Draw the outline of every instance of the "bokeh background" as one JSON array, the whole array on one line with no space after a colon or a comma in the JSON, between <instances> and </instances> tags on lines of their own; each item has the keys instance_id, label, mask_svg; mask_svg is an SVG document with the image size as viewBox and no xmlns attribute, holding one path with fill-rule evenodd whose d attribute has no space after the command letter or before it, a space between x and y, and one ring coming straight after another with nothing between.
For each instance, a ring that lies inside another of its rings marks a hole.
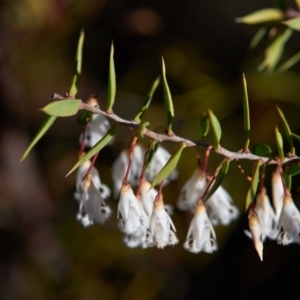
<instances>
[{"instance_id":1,"label":"bokeh background","mask_svg":"<svg viewBox=\"0 0 300 300\"><path fill-rule=\"evenodd\" d=\"M79 97L85 99L94 92L105 101L110 45L114 40L117 89L115 112L128 119L132 118L138 109L153 81L161 71L161 55L165 59L168 80L175 106L175 133L191 139L198 139L200 114L208 108L212 109L221 122L223 132L221 145L235 152L243 147L242 90L242 72L247 76L252 128L251 143L266 142L276 152L274 129L280 122L274 105L279 105L285 114L293 131L300 134L299 115L300 65L284 73L272 74L257 71L257 66L263 61L264 45L250 52L248 46L257 28L234 23L234 19L265 7L274 7L271 0L255 1L216 1L190 0L185 1L129 0L37 0L7 1L0 3L0 109L1 113L0 144L0 299L11 299L218 299L225 296L232 299L251 299L263 294L292 296L297 294L298 276L293 273L300 266L299 245L281 246L268 240L264 245L264 261L260 262L251 242L243 233L247 226L247 216L243 213L245 197L249 184L233 163L224 184L241 211L240 218L227 227L216 227L219 250L213 254L192 254L184 251L182 245L192 216L176 210L173 218L180 241L179 245L162 249L129 249L123 244L122 235L116 227L116 200L112 199L107 202L115 212L106 224L84 228L76 219L78 204L73 198L75 175L65 176L76 160L78 151L78 139L81 129L75 117L59 119L24 162L19 164L20 157L46 117L39 109L47 104L50 96L55 92L62 94L68 91L73 69L73 62L80 28L84 25L86 35L83 58L83 68ZM112 186L111 165L121 150L128 145L130 131L122 128L113 146L103 150L97 162L103 182ZM175 204L181 187L196 167L195 149L186 149L178 167L180 175L176 182L165 188L165 203ZM166 125L162 88L160 86L145 119L150 121L150 129ZM284 58L295 53L300 49L299 34L295 33L285 49ZM209 169L212 173L222 157L212 154L209 163ZM293 183L293 195L299 206L299 181L296 177ZM267 171L266 185L270 195L271 166ZM251 163L241 162L247 172L251 172ZM165 147L171 151L175 145L165 143Z\"/></svg>"}]
</instances>

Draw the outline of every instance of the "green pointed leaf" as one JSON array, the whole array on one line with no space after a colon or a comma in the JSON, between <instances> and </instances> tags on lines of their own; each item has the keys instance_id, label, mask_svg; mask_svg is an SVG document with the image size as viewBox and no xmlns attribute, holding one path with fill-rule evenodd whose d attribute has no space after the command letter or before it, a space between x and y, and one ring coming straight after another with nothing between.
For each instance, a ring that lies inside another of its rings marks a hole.
<instances>
[{"instance_id":1,"label":"green pointed leaf","mask_svg":"<svg viewBox=\"0 0 300 300\"><path fill-rule=\"evenodd\" d=\"M295 18L291 19L290 19L286 21L282 22L284 24L290 28L294 30L299 31L300 29L300 17Z\"/></svg>"},{"instance_id":2,"label":"green pointed leaf","mask_svg":"<svg viewBox=\"0 0 300 300\"><path fill-rule=\"evenodd\" d=\"M247 84L245 74L243 74L243 107L244 121L244 125L245 143L244 150L248 152L250 140L250 121L249 104L248 97Z\"/></svg>"},{"instance_id":3,"label":"green pointed leaf","mask_svg":"<svg viewBox=\"0 0 300 300\"><path fill-rule=\"evenodd\" d=\"M251 186L250 187L247 194L246 199L245 211L247 211L247 210L254 199L257 191L257 188L259 180L259 169L262 163L260 160L254 162L254 166L252 176Z\"/></svg>"},{"instance_id":4,"label":"green pointed leaf","mask_svg":"<svg viewBox=\"0 0 300 300\"><path fill-rule=\"evenodd\" d=\"M287 7L288 9L288 4L286 0L274 0L275 3L277 7L281 9L282 11L286 11Z\"/></svg>"},{"instance_id":5,"label":"green pointed leaf","mask_svg":"<svg viewBox=\"0 0 300 300\"><path fill-rule=\"evenodd\" d=\"M263 157L267 157L271 156L272 152L271 148L268 145L264 144L256 144L251 147L251 153L255 154L255 155Z\"/></svg>"},{"instance_id":6,"label":"green pointed leaf","mask_svg":"<svg viewBox=\"0 0 300 300\"><path fill-rule=\"evenodd\" d=\"M282 136L277 127L276 126L275 131L276 140L279 156L280 160L283 160L284 158L283 143Z\"/></svg>"},{"instance_id":7,"label":"green pointed leaf","mask_svg":"<svg viewBox=\"0 0 300 300\"><path fill-rule=\"evenodd\" d=\"M210 109L209 111L208 109L208 114L210 122L211 127L212 127L214 139L214 150L216 150L219 148L220 144L219 144L221 136L221 132L222 133L220 124L217 118Z\"/></svg>"},{"instance_id":8,"label":"green pointed leaf","mask_svg":"<svg viewBox=\"0 0 300 300\"><path fill-rule=\"evenodd\" d=\"M292 182L292 176L287 174L284 174L284 176L285 184L289 191L291 190Z\"/></svg>"},{"instance_id":9,"label":"green pointed leaf","mask_svg":"<svg viewBox=\"0 0 300 300\"><path fill-rule=\"evenodd\" d=\"M283 72L289 69L295 65L300 59L300 52L297 53L285 62L279 67L277 69L278 72Z\"/></svg>"},{"instance_id":10,"label":"green pointed leaf","mask_svg":"<svg viewBox=\"0 0 300 300\"><path fill-rule=\"evenodd\" d=\"M161 182L169 176L176 167L177 164L181 156L182 152L185 147L185 143L181 143L177 148L175 151L171 156L166 164L155 177L152 183L151 188L152 188Z\"/></svg>"},{"instance_id":11,"label":"green pointed leaf","mask_svg":"<svg viewBox=\"0 0 300 300\"><path fill-rule=\"evenodd\" d=\"M56 101L52 102L41 109L43 111L49 115L60 117L65 117L75 115L78 111L82 102L80 101L82 100L58 100L60 101Z\"/></svg>"},{"instance_id":12,"label":"green pointed leaf","mask_svg":"<svg viewBox=\"0 0 300 300\"><path fill-rule=\"evenodd\" d=\"M111 141L115 134L118 126L118 123L114 123L106 134L102 138L76 163L68 173L66 176L66 177L79 167L79 166L90 159L102 149Z\"/></svg>"},{"instance_id":13,"label":"green pointed leaf","mask_svg":"<svg viewBox=\"0 0 300 300\"><path fill-rule=\"evenodd\" d=\"M174 110L172 98L168 85L166 77L166 72L164 60L162 58L162 66L163 84L164 94L165 106L167 115L168 127L168 134L171 134L172 132L172 128L174 116Z\"/></svg>"},{"instance_id":14,"label":"green pointed leaf","mask_svg":"<svg viewBox=\"0 0 300 300\"><path fill-rule=\"evenodd\" d=\"M295 2L298 8L299 11L300 9L300 0L295 0Z\"/></svg>"},{"instance_id":15,"label":"green pointed leaf","mask_svg":"<svg viewBox=\"0 0 300 300\"><path fill-rule=\"evenodd\" d=\"M89 112L91 111L83 110L77 119L78 123L82 125L83 125L87 122L90 122L91 121L93 117L93 113Z\"/></svg>"},{"instance_id":16,"label":"green pointed leaf","mask_svg":"<svg viewBox=\"0 0 300 300\"><path fill-rule=\"evenodd\" d=\"M155 154L158 148L159 144L158 142L152 141L150 147L148 157L147 155L146 168L147 168L151 162L151 161Z\"/></svg>"},{"instance_id":17,"label":"green pointed leaf","mask_svg":"<svg viewBox=\"0 0 300 300\"><path fill-rule=\"evenodd\" d=\"M292 133L292 137L298 142L300 143L300 136L294 133Z\"/></svg>"},{"instance_id":18,"label":"green pointed leaf","mask_svg":"<svg viewBox=\"0 0 300 300\"><path fill-rule=\"evenodd\" d=\"M138 113L135 117L134 120L138 123L140 123L145 113L149 107L153 97L154 93L156 90L158 86L160 81L160 77L158 77L154 82L143 103L141 108L140 109Z\"/></svg>"},{"instance_id":19,"label":"green pointed leaf","mask_svg":"<svg viewBox=\"0 0 300 300\"><path fill-rule=\"evenodd\" d=\"M203 113L201 118L200 125L200 133L199 137L200 141L203 137L205 137L209 131L209 119L207 113Z\"/></svg>"},{"instance_id":20,"label":"green pointed leaf","mask_svg":"<svg viewBox=\"0 0 300 300\"><path fill-rule=\"evenodd\" d=\"M290 150L290 152L293 156L295 153L295 148L294 146L292 134L290 128L286 119L283 113L277 105L276 107L282 122L285 134L289 144Z\"/></svg>"},{"instance_id":21,"label":"green pointed leaf","mask_svg":"<svg viewBox=\"0 0 300 300\"><path fill-rule=\"evenodd\" d=\"M296 175L300 173L300 164L298 163L294 163L296 164L292 164L285 167L284 173L287 175L295 176Z\"/></svg>"},{"instance_id":22,"label":"green pointed leaf","mask_svg":"<svg viewBox=\"0 0 300 300\"><path fill-rule=\"evenodd\" d=\"M278 21L282 20L284 16L282 11L278 9L274 8L265 8L267 9L262 9L254 12L243 17L235 19L237 23L243 23L251 25L256 24L264 23L267 22Z\"/></svg>"},{"instance_id":23,"label":"green pointed leaf","mask_svg":"<svg viewBox=\"0 0 300 300\"><path fill-rule=\"evenodd\" d=\"M250 43L250 44L249 48L253 50L254 49L257 47L260 42L267 34L269 30L267 27L263 27L259 29L252 39Z\"/></svg>"},{"instance_id":24,"label":"green pointed leaf","mask_svg":"<svg viewBox=\"0 0 300 300\"><path fill-rule=\"evenodd\" d=\"M282 32L281 32L276 36L271 44L266 50L265 54L265 58L261 65L259 66L259 70L263 70L265 68L272 72L278 63L282 55L285 44L291 36L292 32L293 32L291 29L287 28Z\"/></svg>"},{"instance_id":25,"label":"green pointed leaf","mask_svg":"<svg viewBox=\"0 0 300 300\"><path fill-rule=\"evenodd\" d=\"M108 88L107 110L107 112L111 112L115 100L116 88L116 79L114 61L114 49L113 42L111 46L110 58L109 69Z\"/></svg>"},{"instance_id":26,"label":"green pointed leaf","mask_svg":"<svg viewBox=\"0 0 300 300\"><path fill-rule=\"evenodd\" d=\"M36 144L48 130L52 125L56 119L56 117L54 116L48 116L46 120L42 125L33 139L30 144L25 151L20 160L21 162L25 160L25 159L28 155L32 149Z\"/></svg>"},{"instance_id":27,"label":"green pointed leaf","mask_svg":"<svg viewBox=\"0 0 300 300\"><path fill-rule=\"evenodd\" d=\"M229 160L225 160L218 174L217 175L215 180L212 186L205 197L204 201L206 202L214 193L220 186L222 184L223 180L228 172L230 162Z\"/></svg>"},{"instance_id":28,"label":"green pointed leaf","mask_svg":"<svg viewBox=\"0 0 300 300\"><path fill-rule=\"evenodd\" d=\"M82 52L84 40L84 31L82 28L78 42L77 50L76 54L74 70L72 79L69 91L69 94L75 97L78 91L78 89L80 78L82 66Z\"/></svg>"}]
</instances>

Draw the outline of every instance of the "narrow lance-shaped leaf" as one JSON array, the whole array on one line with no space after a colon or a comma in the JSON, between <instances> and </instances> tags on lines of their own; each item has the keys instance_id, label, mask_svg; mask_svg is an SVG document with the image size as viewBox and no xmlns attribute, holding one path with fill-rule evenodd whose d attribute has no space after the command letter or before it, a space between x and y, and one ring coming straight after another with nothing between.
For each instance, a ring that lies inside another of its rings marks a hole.
<instances>
[{"instance_id":1,"label":"narrow lance-shaped leaf","mask_svg":"<svg viewBox=\"0 0 300 300\"><path fill-rule=\"evenodd\" d=\"M299 11L300 9L300 0L295 0L295 2L298 8Z\"/></svg>"},{"instance_id":2,"label":"narrow lance-shaped leaf","mask_svg":"<svg viewBox=\"0 0 300 300\"><path fill-rule=\"evenodd\" d=\"M272 153L272 151L270 147L266 144L256 144L251 147L251 153L256 155L258 156L265 157L269 157Z\"/></svg>"},{"instance_id":3,"label":"narrow lance-shaped leaf","mask_svg":"<svg viewBox=\"0 0 300 300\"><path fill-rule=\"evenodd\" d=\"M278 63L282 55L285 44L287 42L291 35L293 31L291 29L287 28L284 31L279 33L271 44L266 50L265 54L265 58L261 65L259 66L259 70L263 70L265 68L272 72Z\"/></svg>"},{"instance_id":4,"label":"narrow lance-shaped leaf","mask_svg":"<svg viewBox=\"0 0 300 300\"><path fill-rule=\"evenodd\" d=\"M219 146L220 146L219 144L221 136L221 132L222 133L220 124L217 118L210 109L209 111L208 109L208 114L211 126L213 130L214 144L214 150L218 150Z\"/></svg>"},{"instance_id":5,"label":"narrow lance-shaped leaf","mask_svg":"<svg viewBox=\"0 0 300 300\"><path fill-rule=\"evenodd\" d=\"M300 143L300 136L294 133L292 133L292 137L298 142Z\"/></svg>"},{"instance_id":6,"label":"narrow lance-shaped leaf","mask_svg":"<svg viewBox=\"0 0 300 300\"><path fill-rule=\"evenodd\" d=\"M263 27L259 29L252 39L249 46L250 49L255 49L263 38L266 36L269 30L267 27Z\"/></svg>"},{"instance_id":7,"label":"narrow lance-shaped leaf","mask_svg":"<svg viewBox=\"0 0 300 300\"><path fill-rule=\"evenodd\" d=\"M279 155L279 159L282 161L284 158L283 143L282 136L277 127L276 126L275 131L276 142L277 146Z\"/></svg>"},{"instance_id":8,"label":"narrow lance-shaped leaf","mask_svg":"<svg viewBox=\"0 0 300 300\"><path fill-rule=\"evenodd\" d=\"M106 109L108 113L112 111L112 108L115 100L116 88L116 78L115 74L114 57L114 47L112 42L110 56L109 69L108 88L108 94L107 105L107 109Z\"/></svg>"},{"instance_id":9,"label":"narrow lance-shaped leaf","mask_svg":"<svg viewBox=\"0 0 300 300\"><path fill-rule=\"evenodd\" d=\"M153 97L154 93L156 90L158 86L160 81L160 77L158 77L154 82L143 103L138 113L135 117L134 120L138 123L140 123L145 113L149 107Z\"/></svg>"},{"instance_id":10,"label":"narrow lance-shaped leaf","mask_svg":"<svg viewBox=\"0 0 300 300\"><path fill-rule=\"evenodd\" d=\"M298 18L293 18L289 20L282 22L284 24L290 28L294 30L299 31L300 29L300 17L296 17Z\"/></svg>"},{"instance_id":11,"label":"narrow lance-shaped leaf","mask_svg":"<svg viewBox=\"0 0 300 300\"><path fill-rule=\"evenodd\" d=\"M263 9L259 10L240 18L234 20L238 23L243 23L251 25L256 24L274 21L279 21L283 19L283 13L281 10L274 8L266 8L268 9Z\"/></svg>"},{"instance_id":12,"label":"narrow lance-shaped leaf","mask_svg":"<svg viewBox=\"0 0 300 300\"><path fill-rule=\"evenodd\" d=\"M30 144L27 148L22 156L20 161L22 162L28 155L32 149L40 139L48 130L54 122L56 119L56 117L52 116L48 116L44 123L43 123L41 127L33 139Z\"/></svg>"},{"instance_id":13,"label":"narrow lance-shaped leaf","mask_svg":"<svg viewBox=\"0 0 300 300\"><path fill-rule=\"evenodd\" d=\"M221 185L223 180L228 172L230 162L229 160L225 160L220 170L217 175L215 180L212 186L209 190L205 197L204 201L207 201L214 193L220 186Z\"/></svg>"},{"instance_id":14,"label":"narrow lance-shaped leaf","mask_svg":"<svg viewBox=\"0 0 300 300\"><path fill-rule=\"evenodd\" d=\"M171 133L172 135L172 128L174 116L174 110L172 98L167 81L166 76L166 71L165 64L163 58L162 59L162 68L163 82L164 94L165 106L167 115L168 127L167 127L169 136Z\"/></svg>"},{"instance_id":15,"label":"narrow lance-shaped leaf","mask_svg":"<svg viewBox=\"0 0 300 300\"><path fill-rule=\"evenodd\" d=\"M156 151L157 151L159 144L159 143L152 140L152 143L151 141L148 157L147 155L146 168L147 168L151 162L151 161L154 156Z\"/></svg>"},{"instance_id":16,"label":"narrow lance-shaped leaf","mask_svg":"<svg viewBox=\"0 0 300 300\"><path fill-rule=\"evenodd\" d=\"M292 164L288 166L285 167L284 173L287 175L289 175L294 176L299 174L300 172L300 167L299 163L296 163Z\"/></svg>"},{"instance_id":17,"label":"narrow lance-shaped leaf","mask_svg":"<svg viewBox=\"0 0 300 300\"><path fill-rule=\"evenodd\" d=\"M157 185L157 184L161 182L169 176L175 168L181 156L182 152L185 147L185 143L181 143L177 148L173 154L171 156L166 164L155 177L152 183L151 187L153 187Z\"/></svg>"},{"instance_id":18,"label":"narrow lance-shaped leaf","mask_svg":"<svg viewBox=\"0 0 300 300\"><path fill-rule=\"evenodd\" d=\"M257 191L257 188L259 180L259 169L262 163L259 159L258 161L254 162L254 166L253 170L252 177L251 185L249 189L246 197L246 201L245 210L247 210L254 199Z\"/></svg>"},{"instance_id":19,"label":"narrow lance-shaped leaf","mask_svg":"<svg viewBox=\"0 0 300 300\"><path fill-rule=\"evenodd\" d=\"M200 133L199 138L201 139L206 136L209 130L209 119L207 113L203 113L201 118L200 125Z\"/></svg>"},{"instance_id":20,"label":"narrow lance-shaped leaf","mask_svg":"<svg viewBox=\"0 0 300 300\"><path fill-rule=\"evenodd\" d=\"M289 191L290 189L291 191L292 181L292 176L287 174L284 174L285 185Z\"/></svg>"},{"instance_id":21,"label":"narrow lance-shaped leaf","mask_svg":"<svg viewBox=\"0 0 300 300\"><path fill-rule=\"evenodd\" d=\"M111 140L114 136L116 132L118 125L118 123L114 123L106 134L80 159L72 168L68 173L66 176L67 176L73 172L75 170L82 164L90 159L97 153L107 145Z\"/></svg>"},{"instance_id":22,"label":"narrow lance-shaped leaf","mask_svg":"<svg viewBox=\"0 0 300 300\"><path fill-rule=\"evenodd\" d=\"M82 28L78 42L76 55L75 62L74 71L70 87L69 92L70 95L74 97L75 97L78 91L79 82L81 73L82 65L82 52L84 40L84 31Z\"/></svg>"},{"instance_id":23,"label":"narrow lance-shaped leaf","mask_svg":"<svg viewBox=\"0 0 300 300\"><path fill-rule=\"evenodd\" d=\"M289 69L295 65L300 59L300 51L295 54L295 55L290 58L285 62L277 68L277 72L283 72Z\"/></svg>"},{"instance_id":24,"label":"narrow lance-shaped leaf","mask_svg":"<svg viewBox=\"0 0 300 300\"><path fill-rule=\"evenodd\" d=\"M65 117L75 115L78 111L80 107L81 101L82 100L58 100L60 101L56 101L52 102L41 109L43 111L49 115L59 117Z\"/></svg>"},{"instance_id":25,"label":"narrow lance-shaped leaf","mask_svg":"<svg viewBox=\"0 0 300 300\"><path fill-rule=\"evenodd\" d=\"M289 144L290 149L290 153L293 155L295 155L295 149L293 141L292 133L289 126L287 121L283 113L278 106L276 106L277 110L282 121L283 126L285 134Z\"/></svg>"},{"instance_id":26,"label":"narrow lance-shaped leaf","mask_svg":"<svg viewBox=\"0 0 300 300\"><path fill-rule=\"evenodd\" d=\"M250 136L250 121L249 104L248 97L247 84L245 76L245 74L243 74L243 107L244 121L244 125L245 143L244 150L247 151L249 150Z\"/></svg>"}]
</instances>

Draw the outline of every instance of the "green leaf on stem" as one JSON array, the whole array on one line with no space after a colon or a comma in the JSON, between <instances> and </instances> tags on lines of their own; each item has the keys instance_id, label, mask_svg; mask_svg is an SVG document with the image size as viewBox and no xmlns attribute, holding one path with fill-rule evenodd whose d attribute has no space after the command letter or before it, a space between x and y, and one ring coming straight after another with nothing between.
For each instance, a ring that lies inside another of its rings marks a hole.
<instances>
[{"instance_id":1,"label":"green leaf on stem","mask_svg":"<svg viewBox=\"0 0 300 300\"><path fill-rule=\"evenodd\" d=\"M284 173L287 175L295 176L296 175L300 173L300 165L299 163L296 163L289 165L285 167Z\"/></svg>"},{"instance_id":2,"label":"green leaf on stem","mask_svg":"<svg viewBox=\"0 0 300 300\"><path fill-rule=\"evenodd\" d=\"M250 122L249 103L248 97L247 84L245 74L243 74L243 107L244 121L244 125L245 143L244 150L247 151L249 150L250 136Z\"/></svg>"},{"instance_id":3,"label":"green leaf on stem","mask_svg":"<svg viewBox=\"0 0 300 300\"><path fill-rule=\"evenodd\" d=\"M295 2L298 8L299 11L300 9L300 0L295 0Z\"/></svg>"},{"instance_id":4,"label":"green leaf on stem","mask_svg":"<svg viewBox=\"0 0 300 300\"><path fill-rule=\"evenodd\" d=\"M285 134L289 144L290 149L290 153L293 155L295 155L295 149L293 141L292 133L289 126L287 121L283 113L277 105L276 107L282 122Z\"/></svg>"},{"instance_id":5,"label":"green leaf on stem","mask_svg":"<svg viewBox=\"0 0 300 300\"><path fill-rule=\"evenodd\" d=\"M145 113L149 107L153 97L154 93L156 90L158 86L160 81L160 77L158 77L154 82L143 103L141 108L140 109L138 113L135 117L134 120L138 123L140 123Z\"/></svg>"},{"instance_id":6,"label":"green leaf on stem","mask_svg":"<svg viewBox=\"0 0 300 300\"><path fill-rule=\"evenodd\" d=\"M262 9L254 12L243 17L234 20L238 23L244 23L250 25L258 24L267 22L271 22L283 20L284 15L282 11L278 9L274 8L265 8L267 9Z\"/></svg>"},{"instance_id":7,"label":"green leaf on stem","mask_svg":"<svg viewBox=\"0 0 300 300\"><path fill-rule=\"evenodd\" d=\"M264 144L260 143L262 144L256 144L251 147L251 153L255 154L255 155L263 157L267 157L271 156L272 152L271 148L266 144Z\"/></svg>"},{"instance_id":8,"label":"green leaf on stem","mask_svg":"<svg viewBox=\"0 0 300 300\"><path fill-rule=\"evenodd\" d=\"M25 159L28 155L32 149L36 144L43 136L48 130L54 122L56 119L56 117L54 116L48 116L44 123L42 125L33 139L30 144L25 151L20 160L21 162L25 160Z\"/></svg>"},{"instance_id":9,"label":"green leaf on stem","mask_svg":"<svg viewBox=\"0 0 300 300\"><path fill-rule=\"evenodd\" d=\"M292 182L292 176L287 174L284 174L285 185L289 191L291 190Z\"/></svg>"},{"instance_id":10,"label":"green leaf on stem","mask_svg":"<svg viewBox=\"0 0 300 300\"><path fill-rule=\"evenodd\" d=\"M277 127L275 127L275 132L276 142L278 150L279 155L279 159L282 161L284 158L283 143L282 136Z\"/></svg>"},{"instance_id":11,"label":"green leaf on stem","mask_svg":"<svg viewBox=\"0 0 300 300\"><path fill-rule=\"evenodd\" d=\"M151 189L152 188L167 178L172 172L175 169L180 158L183 150L185 147L185 143L180 143L175 151L171 156L166 164L155 177L151 185Z\"/></svg>"},{"instance_id":12,"label":"green leaf on stem","mask_svg":"<svg viewBox=\"0 0 300 300\"><path fill-rule=\"evenodd\" d=\"M84 40L84 30L82 29L80 33L79 39L78 42L76 55L74 69L73 75L69 91L69 94L74 97L75 97L78 91L78 89L80 78L82 66L82 52Z\"/></svg>"},{"instance_id":13,"label":"green leaf on stem","mask_svg":"<svg viewBox=\"0 0 300 300\"><path fill-rule=\"evenodd\" d=\"M249 189L247 194L246 199L245 211L247 211L247 210L254 199L257 191L257 188L259 180L259 169L262 163L261 160L259 160L254 162L252 177L251 185Z\"/></svg>"},{"instance_id":14,"label":"green leaf on stem","mask_svg":"<svg viewBox=\"0 0 300 300\"><path fill-rule=\"evenodd\" d=\"M280 73L285 71L289 69L295 65L300 59L300 52L297 53L285 62L280 66L277 68L277 72L279 72Z\"/></svg>"},{"instance_id":15,"label":"green leaf on stem","mask_svg":"<svg viewBox=\"0 0 300 300\"><path fill-rule=\"evenodd\" d=\"M300 17L295 17L297 18L293 18L283 22L281 22L290 28L294 30L299 31L300 29Z\"/></svg>"},{"instance_id":16,"label":"green leaf on stem","mask_svg":"<svg viewBox=\"0 0 300 300\"><path fill-rule=\"evenodd\" d=\"M259 29L252 39L250 43L249 48L252 49L252 50L256 48L260 42L267 34L269 30L267 27L263 27Z\"/></svg>"},{"instance_id":17,"label":"green leaf on stem","mask_svg":"<svg viewBox=\"0 0 300 300\"><path fill-rule=\"evenodd\" d=\"M110 56L109 69L108 88L108 93L107 106L106 110L109 114L112 110L112 108L115 100L116 90L116 79L114 61L114 47L112 42Z\"/></svg>"},{"instance_id":18,"label":"green leaf on stem","mask_svg":"<svg viewBox=\"0 0 300 300\"><path fill-rule=\"evenodd\" d=\"M163 84L164 94L165 106L167 115L168 127L167 126L168 131L168 135L172 134L172 128L174 116L174 110L172 98L169 87L167 82L166 75L166 71L165 64L163 58L162 59L162 66Z\"/></svg>"},{"instance_id":19,"label":"green leaf on stem","mask_svg":"<svg viewBox=\"0 0 300 300\"><path fill-rule=\"evenodd\" d=\"M159 144L159 143L154 141L153 139L149 147L149 151L146 162L146 168L148 167L158 148Z\"/></svg>"},{"instance_id":20,"label":"green leaf on stem","mask_svg":"<svg viewBox=\"0 0 300 300\"><path fill-rule=\"evenodd\" d=\"M203 113L200 121L200 133L199 137L200 141L203 137L205 137L209 131L209 119L207 113Z\"/></svg>"},{"instance_id":21,"label":"green leaf on stem","mask_svg":"<svg viewBox=\"0 0 300 300\"><path fill-rule=\"evenodd\" d=\"M52 102L41 109L43 111L49 115L59 117L66 117L74 115L78 112L79 108L80 108L81 100L58 100L60 101L56 101Z\"/></svg>"},{"instance_id":22,"label":"green leaf on stem","mask_svg":"<svg viewBox=\"0 0 300 300\"><path fill-rule=\"evenodd\" d=\"M265 58L264 60L259 67L259 70L262 70L266 68L270 71L273 71L276 66L278 63L282 55L285 44L291 36L293 30L286 28L285 30L277 34L273 41L270 45L266 50L265 53Z\"/></svg>"},{"instance_id":23,"label":"green leaf on stem","mask_svg":"<svg viewBox=\"0 0 300 300\"><path fill-rule=\"evenodd\" d=\"M83 125L87 122L90 122L91 121L93 117L93 113L89 112L91 111L83 110L79 116L78 116L77 120L79 124Z\"/></svg>"},{"instance_id":24,"label":"green leaf on stem","mask_svg":"<svg viewBox=\"0 0 300 300\"><path fill-rule=\"evenodd\" d=\"M220 142L221 135L222 133L220 124L217 118L210 109L209 111L208 109L208 114L210 122L210 124L212 128L214 140L214 150L218 150L219 146L220 146L219 142Z\"/></svg>"},{"instance_id":25,"label":"green leaf on stem","mask_svg":"<svg viewBox=\"0 0 300 300\"><path fill-rule=\"evenodd\" d=\"M298 142L300 143L300 136L294 133L292 133L292 137Z\"/></svg>"},{"instance_id":26,"label":"green leaf on stem","mask_svg":"<svg viewBox=\"0 0 300 300\"><path fill-rule=\"evenodd\" d=\"M222 165L221 169L220 170L216 176L216 177L213 184L206 195L204 199L204 201L207 201L214 193L220 186L221 185L223 180L228 172L230 162L227 158Z\"/></svg>"},{"instance_id":27,"label":"green leaf on stem","mask_svg":"<svg viewBox=\"0 0 300 300\"><path fill-rule=\"evenodd\" d=\"M79 160L72 168L68 173L66 176L66 177L79 167L82 164L90 159L97 153L102 149L111 141L115 134L118 126L118 123L114 123L105 135L80 159Z\"/></svg>"}]
</instances>

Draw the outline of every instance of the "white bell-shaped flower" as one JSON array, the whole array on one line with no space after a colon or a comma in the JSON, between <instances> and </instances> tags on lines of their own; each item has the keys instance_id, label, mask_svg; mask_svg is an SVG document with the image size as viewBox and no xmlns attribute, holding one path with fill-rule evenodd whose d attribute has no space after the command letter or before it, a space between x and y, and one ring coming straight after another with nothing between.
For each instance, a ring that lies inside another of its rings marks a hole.
<instances>
[{"instance_id":1,"label":"white bell-shaped flower","mask_svg":"<svg viewBox=\"0 0 300 300\"><path fill-rule=\"evenodd\" d=\"M77 215L77 219L80 220L85 227L91 225L95 223L104 223L111 213L111 209L106 204L102 197L100 192L95 186L92 179L92 175L88 174L85 178L82 184L82 191L81 195L79 212Z\"/></svg>"},{"instance_id":2,"label":"white bell-shaped flower","mask_svg":"<svg viewBox=\"0 0 300 300\"><path fill-rule=\"evenodd\" d=\"M143 180L140 191L140 199L142 203L143 208L147 216L150 217L152 213L153 209L153 203L157 194L158 194L157 190L153 188L151 188L151 184L146 180Z\"/></svg>"},{"instance_id":3,"label":"white bell-shaped flower","mask_svg":"<svg viewBox=\"0 0 300 300\"><path fill-rule=\"evenodd\" d=\"M174 225L170 217L167 213L164 207L163 198L162 194L158 194L154 202L153 209L150 219L150 234L147 240L148 245L152 246L156 246L159 248L163 248L168 245L174 245L178 243L178 240L175 234L176 230Z\"/></svg>"},{"instance_id":4,"label":"white bell-shaped flower","mask_svg":"<svg viewBox=\"0 0 300 300\"><path fill-rule=\"evenodd\" d=\"M250 208L248 220L249 226L249 227L251 234L253 240L254 246L262 262L263 258L263 242L261 230L260 220L253 210L251 209Z\"/></svg>"},{"instance_id":5,"label":"white bell-shaped flower","mask_svg":"<svg viewBox=\"0 0 300 300\"><path fill-rule=\"evenodd\" d=\"M211 197L207 200L206 205L207 209L207 213L213 225L217 225L221 224L223 225L227 225L233 220L237 218L239 214L239 211L236 206L233 205L233 201L231 197L227 191L221 186L219 186L219 187Z\"/></svg>"},{"instance_id":6,"label":"white bell-shaped flower","mask_svg":"<svg viewBox=\"0 0 300 300\"><path fill-rule=\"evenodd\" d=\"M287 245L294 242L295 243L300 243L300 215L299 211L296 207L293 200L290 195L285 195L283 199L283 205L279 221L280 226L281 226L283 231L280 233L277 239L278 244Z\"/></svg>"},{"instance_id":7,"label":"white bell-shaped flower","mask_svg":"<svg viewBox=\"0 0 300 300\"><path fill-rule=\"evenodd\" d=\"M206 212L206 209L203 201L199 201L196 207L195 215L192 220L188 231L186 240L184 244L184 248L190 252L197 253L202 251L207 253L211 253L217 250L216 236L215 232Z\"/></svg>"},{"instance_id":8,"label":"white bell-shaped flower","mask_svg":"<svg viewBox=\"0 0 300 300\"><path fill-rule=\"evenodd\" d=\"M197 168L187 182L185 183L180 192L180 194L177 200L177 207L182 210L194 210L197 203L197 202L203 194L205 190L207 187L207 181L203 173L200 169L201 168Z\"/></svg>"},{"instance_id":9,"label":"white bell-shaped flower","mask_svg":"<svg viewBox=\"0 0 300 300\"><path fill-rule=\"evenodd\" d=\"M122 182L127 170L129 161L129 150L123 150L113 164L112 169L112 173L114 185L114 197L118 197L122 184ZM144 157L144 151L141 146L137 144L134 148L133 157L129 176L128 181L130 185L135 186L139 183L139 177L142 170L143 163Z\"/></svg>"},{"instance_id":10,"label":"white bell-shaped flower","mask_svg":"<svg viewBox=\"0 0 300 300\"><path fill-rule=\"evenodd\" d=\"M272 178L272 199L273 205L275 212L276 217L278 222L281 212L283 204L284 190L282 179L280 174L280 170L278 166L274 172L273 171Z\"/></svg>"}]
</instances>

